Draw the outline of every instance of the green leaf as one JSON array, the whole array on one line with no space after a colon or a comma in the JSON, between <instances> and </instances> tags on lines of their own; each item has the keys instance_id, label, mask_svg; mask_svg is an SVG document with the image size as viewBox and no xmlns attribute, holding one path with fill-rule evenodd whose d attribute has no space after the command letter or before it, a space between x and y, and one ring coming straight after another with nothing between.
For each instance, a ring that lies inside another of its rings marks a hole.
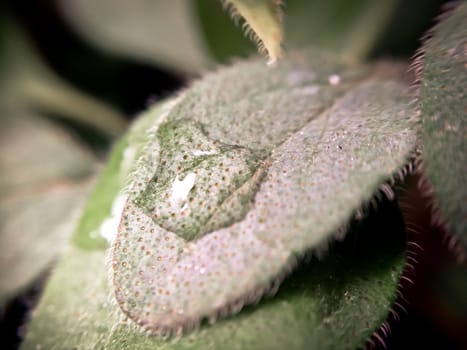
<instances>
[{"instance_id":1,"label":"green leaf","mask_svg":"<svg viewBox=\"0 0 467 350\"><path fill-rule=\"evenodd\" d=\"M78 33L96 46L124 56L163 66L182 73L196 74L213 64L213 59L227 63L232 57L247 56L254 52L252 45L243 36L240 30L228 17L219 0L176 0L166 1L144 0L134 0L130 2L123 0L60 0L60 5L68 21ZM361 61L366 57L389 22L398 4L398 0L360 0L356 1L338 0L327 1L309 0L289 0L284 3L285 19L285 36L284 43L286 50L309 47L320 47L338 54L351 61ZM262 7L262 19L268 19L274 26L259 23L252 29L263 28L258 37L267 38L267 45L274 56L279 52L281 39L276 38L279 34L280 21L275 0L239 0L252 27L257 21L252 20L251 12L246 10L258 2ZM276 34L269 34L273 27Z\"/></svg>"},{"instance_id":2,"label":"green leaf","mask_svg":"<svg viewBox=\"0 0 467 350\"><path fill-rule=\"evenodd\" d=\"M95 160L91 153L68 134L45 119L27 112L7 111L0 109L0 121L1 125L0 132L0 164L1 168L0 177L0 195L8 195L19 192L26 193L31 189L68 180L79 180L87 177L92 173Z\"/></svg>"},{"instance_id":3,"label":"green leaf","mask_svg":"<svg viewBox=\"0 0 467 350\"><path fill-rule=\"evenodd\" d=\"M204 46L196 21L192 15L190 1L182 0L172 0L168 1L156 0L60 0L59 3L66 18L76 31L96 46L124 56L163 66L178 72L191 74L198 73L209 64L211 60Z\"/></svg>"},{"instance_id":4,"label":"green leaf","mask_svg":"<svg viewBox=\"0 0 467 350\"><path fill-rule=\"evenodd\" d=\"M466 139L467 129L466 106L466 72L467 58L465 50L467 33L467 4L463 1L450 15L435 28L431 38L427 42L423 48L424 54L423 60L418 63L422 65L422 75L420 83L419 100L423 121L423 159L426 175L434 190L435 197L441 213L437 214L439 219L446 222L449 230L458 235L467 245L467 208L465 204L467 200L467 146Z\"/></svg>"},{"instance_id":5,"label":"green leaf","mask_svg":"<svg viewBox=\"0 0 467 350\"><path fill-rule=\"evenodd\" d=\"M260 51L265 51L269 57L269 63L274 63L281 55L282 50L281 46L283 37L282 12L280 5L280 1L276 0L222 0L226 6L230 8L231 15L235 18L242 17L245 21L246 34L251 35L257 44Z\"/></svg>"},{"instance_id":6,"label":"green leaf","mask_svg":"<svg viewBox=\"0 0 467 350\"><path fill-rule=\"evenodd\" d=\"M17 109L34 111L32 114L51 114L76 121L90 126L111 137L122 134L126 127L126 119L111 107L81 92L55 74L40 58L31 46L18 24L6 16L1 16L0 41L2 45L0 53L0 109L8 109L9 111Z\"/></svg>"},{"instance_id":7,"label":"green leaf","mask_svg":"<svg viewBox=\"0 0 467 350\"><path fill-rule=\"evenodd\" d=\"M118 225L119 219L121 213L120 202L123 197L123 189L127 184L128 178L134 169L135 163L141 152L140 146L142 142L141 138L145 136L145 133L167 110L173 104L173 100L168 100L154 107L151 110L141 115L131 127L126 135L115 144L112 152L107 163L94 187L72 239L74 244L78 247L84 249L104 249L108 247L109 231L113 229L112 225Z\"/></svg>"},{"instance_id":8,"label":"green leaf","mask_svg":"<svg viewBox=\"0 0 467 350\"><path fill-rule=\"evenodd\" d=\"M357 62L366 58L389 22L398 4L399 0L359 0L355 1L341 0L326 1L314 0L290 0L286 2L285 45L289 48L319 47L334 52L350 62Z\"/></svg>"},{"instance_id":9,"label":"green leaf","mask_svg":"<svg viewBox=\"0 0 467 350\"><path fill-rule=\"evenodd\" d=\"M236 316L222 320L213 325L203 325L200 330L180 339L166 340L140 331L121 317L119 307L108 297L112 294L106 267L107 253L102 251L84 251L73 248L56 269L29 326L26 338L22 346L23 350L42 348L117 349L247 349L350 349L362 347L373 331L383 322L394 299L395 291L404 263L403 251L404 243L403 224L396 205L383 205L378 212L354 226L352 232L343 243L335 246L327 257L321 261L314 259L303 265L283 283L275 297L265 299L256 306L247 308Z\"/></svg>"},{"instance_id":10,"label":"green leaf","mask_svg":"<svg viewBox=\"0 0 467 350\"><path fill-rule=\"evenodd\" d=\"M128 195L113 252L113 276L117 300L124 311L138 323L156 332L184 329L206 317L235 312L238 306L254 302L285 275L297 258L312 249L320 251L364 204L371 199L381 185L389 180L408 163L417 142L418 120L416 112L409 106L407 87L395 79L378 77L378 70L344 68L326 55L316 52L310 57L296 53L271 68L259 60L246 61L207 76L188 89L144 136L144 148L127 189Z\"/></svg>"},{"instance_id":11,"label":"green leaf","mask_svg":"<svg viewBox=\"0 0 467 350\"><path fill-rule=\"evenodd\" d=\"M255 53L256 49L253 42L244 36L241 30L231 19L219 0L191 0L193 5L193 14L199 24L202 37L209 52L217 62L225 63L229 63L233 57L248 57Z\"/></svg>"},{"instance_id":12,"label":"green leaf","mask_svg":"<svg viewBox=\"0 0 467 350\"><path fill-rule=\"evenodd\" d=\"M312 48L321 48L335 53L352 62L356 62L364 60L376 45L378 40L391 20L399 2L398 0L360 0L356 1L338 0L325 1L311 0L289 0L284 2L284 44L285 50ZM223 63L233 56L246 56L254 51L246 40L242 40L240 33L222 12L218 0L194 0L196 13L203 31L206 42L213 55Z\"/></svg>"},{"instance_id":13,"label":"green leaf","mask_svg":"<svg viewBox=\"0 0 467 350\"><path fill-rule=\"evenodd\" d=\"M87 180L92 173L95 160L93 156L68 134L42 118L24 113L7 114L1 109L0 150L0 224L0 304L20 290L25 288L55 260L66 244L77 218L77 212L84 201L88 186Z\"/></svg>"}]
</instances>

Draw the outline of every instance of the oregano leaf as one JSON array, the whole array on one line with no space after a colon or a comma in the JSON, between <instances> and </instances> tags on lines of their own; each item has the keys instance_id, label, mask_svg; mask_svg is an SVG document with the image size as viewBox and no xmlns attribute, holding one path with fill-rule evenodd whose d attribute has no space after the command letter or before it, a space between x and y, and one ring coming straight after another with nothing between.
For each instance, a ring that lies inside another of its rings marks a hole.
<instances>
[{"instance_id":1,"label":"oregano leaf","mask_svg":"<svg viewBox=\"0 0 467 350\"><path fill-rule=\"evenodd\" d=\"M466 99L467 33L467 6L466 2L461 2L456 8L449 11L444 20L437 25L422 50L423 55L417 63L422 70L419 91L419 100L422 116L423 132L422 136L423 148L423 162L426 175L434 191L438 211L435 215L438 220L447 224L449 231L456 234L467 244L467 209L466 205L467 199L467 145L466 141L467 129Z\"/></svg>"},{"instance_id":2,"label":"oregano leaf","mask_svg":"<svg viewBox=\"0 0 467 350\"><path fill-rule=\"evenodd\" d=\"M145 131L153 125L172 105L173 101L169 99L163 103L156 105L149 111L139 116L129 129L126 135L115 144L107 163L101 173L97 182L83 211L82 216L72 238L73 243L78 247L84 249L104 249L108 247L110 241L115 234L115 230L120 219L121 211L121 203L123 196L123 190L141 152L142 139L145 135Z\"/></svg>"},{"instance_id":3,"label":"oregano leaf","mask_svg":"<svg viewBox=\"0 0 467 350\"><path fill-rule=\"evenodd\" d=\"M239 16L244 18L245 22L244 26L246 30L246 34L252 37L256 42L261 51L266 51L269 57L269 64L274 63L281 55L281 47L283 34L282 13L280 6L281 1L275 0L220 0L230 8L231 15L235 18Z\"/></svg>"},{"instance_id":4,"label":"oregano leaf","mask_svg":"<svg viewBox=\"0 0 467 350\"><path fill-rule=\"evenodd\" d=\"M321 251L363 204L371 199L383 183L392 179L410 160L417 140L417 114L408 104L407 87L396 79L378 76L377 69L346 69L326 55L314 52L312 59L300 54L293 55L269 69L258 59L243 62L209 75L195 84L177 99L173 106L145 135L144 147L128 188L128 196L113 249L113 280L117 300L123 311L139 324L157 333L181 331L199 323L204 318L236 312L245 304L253 303L280 281L295 264L298 257L311 250Z\"/></svg>"},{"instance_id":5,"label":"oregano leaf","mask_svg":"<svg viewBox=\"0 0 467 350\"><path fill-rule=\"evenodd\" d=\"M284 281L275 297L265 299L255 306L247 308L234 317L221 320L212 325L204 324L199 330L178 339L167 340L141 331L120 317L121 312L116 304L109 299L112 287L109 283L106 266L107 254L103 251L84 251L74 246L61 261L53 273L38 307L34 313L21 349L53 348L58 345L62 348L100 349L239 349L349 349L362 348L370 335L386 318L395 297L395 293L404 264L404 227L397 205L393 203L381 203L379 208L362 221L353 223L350 232L342 243L336 244L321 262L314 258L305 263Z\"/></svg>"}]
</instances>

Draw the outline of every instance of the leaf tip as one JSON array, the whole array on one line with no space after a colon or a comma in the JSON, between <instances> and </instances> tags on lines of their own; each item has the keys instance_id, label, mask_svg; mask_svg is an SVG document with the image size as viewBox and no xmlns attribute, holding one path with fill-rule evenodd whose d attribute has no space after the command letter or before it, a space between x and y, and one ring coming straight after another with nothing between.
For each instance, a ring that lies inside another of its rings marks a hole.
<instances>
[{"instance_id":1,"label":"leaf tip","mask_svg":"<svg viewBox=\"0 0 467 350\"><path fill-rule=\"evenodd\" d=\"M267 64L272 65L279 60L282 55L283 28L282 19L281 1L275 0L221 0L225 7L230 13L234 21L237 23L239 16L243 18L245 22L242 26L246 36L257 44L259 53L266 53L269 58Z\"/></svg>"}]
</instances>

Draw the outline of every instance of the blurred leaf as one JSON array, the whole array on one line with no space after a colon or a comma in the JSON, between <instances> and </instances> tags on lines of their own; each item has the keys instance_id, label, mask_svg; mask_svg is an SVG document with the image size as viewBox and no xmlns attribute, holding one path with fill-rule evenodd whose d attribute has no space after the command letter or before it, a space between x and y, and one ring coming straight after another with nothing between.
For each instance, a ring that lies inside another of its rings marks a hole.
<instances>
[{"instance_id":1,"label":"blurred leaf","mask_svg":"<svg viewBox=\"0 0 467 350\"><path fill-rule=\"evenodd\" d=\"M7 17L1 17L2 22L0 34L2 46L0 53L0 108L30 110L39 113L49 113L60 117L74 120L91 126L110 136L120 135L126 128L125 118L112 108L90 96L85 95L63 80L45 65L34 51L24 34L16 23Z\"/></svg>"},{"instance_id":2,"label":"blurred leaf","mask_svg":"<svg viewBox=\"0 0 467 350\"><path fill-rule=\"evenodd\" d=\"M251 37L256 43L260 51L265 51L269 57L269 63L274 63L281 55L282 48L281 47L283 37L282 10L280 6L280 1L276 0L221 0L228 6L232 16L237 20L240 15L245 21L243 26L246 32L246 35Z\"/></svg>"},{"instance_id":3,"label":"blurred leaf","mask_svg":"<svg viewBox=\"0 0 467 350\"><path fill-rule=\"evenodd\" d=\"M79 180L92 174L93 170L94 157L65 132L39 116L32 116L26 112L11 112L1 111L0 120L0 165L1 169L0 176L0 195L22 192L27 194L30 189L35 189L39 186L50 185L67 179L72 180Z\"/></svg>"},{"instance_id":4,"label":"blurred leaf","mask_svg":"<svg viewBox=\"0 0 467 350\"><path fill-rule=\"evenodd\" d=\"M310 263L302 265L292 276L285 281L274 298L265 299L256 306L247 308L237 315L220 321L213 325L203 325L200 330L184 337L167 341L140 331L121 318L121 311L109 297L111 293L106 265L108 252L98 251L83 251L73 247L54 272L38 308L35 312L22 349L52 348L107 349L282 349L351 349L363 347L369 336L385 319L393 301L400 274L404 266L403 249L403 225L396 206L383 206L379 212L355 226L353 231L343 243L335 246L327 258L320 262L313 259Z\"/></svg>"},{"instance_id":5,"label":"blurred leaf","mask_svg":"<svg viewBox=\"0 0 467 350\"><path fill-rule=\"evenodd\" d=\"M423 48L424 56L418 63L422 69L422 74L420 84L419 100L423 121L423 158L426 174L431 184L434 188L434 193L441 211L438 215L442 221L446 221L449 231L458 235L467 244L467 145L466 139L467 133L466 89L467 83L466 75L467 57L466 47L467 43L467 3L463 2L447 17L435 27L432 37L427 41Z\"/></svg>"},{"instance_id":6,"label":"blurred leaf","mask_svg":"<svg viewBox=\"0 0 467 350\"><path fill-rule=\"evenodd\" d=\"M343 0L320 1L316 0L288 0L283 3L285 34L284 45L286 50L309 48L321 48L338 54L352 62L364 60L373 48L391 19L400 0L357 0L353 1ZM240 38L240 30L235 28L233 24L228 21L228 16L220 10L221 6L219 0L196 0L194 4L207 43L214 56L226 62L227 57L240 56L245 56L253 51L248 43Z\"/></svg>"},{"instance_id":7,"label":"blurred leaf","mask_svg":"<svg viewBox=\"0 0 467 350\"><path fill-rule=\"evenodd\" d=\"M60 0L61 7L72 26L87 39L99 47L105 48L126 56L163 65L173 70L186 73L198 73L204 68L210 65L212 56L224 62L229 58L247 55L254 52L250 43L242 38L241 29L235 27L234 23L228 19L228 14L221 10L220 0L175 0L171 1L153 0L134 0L130 2L123 0ZM359 61L366 57L392 16L398 0L360 0L356 1L336 0L331 1L305 0L290 0L285 2L285 47L291 49L310 47L320 47L336 52L351 61ZM267 41L271 50L276 53L280 51L279 40L275 38ZM256 1L248 0L241 0L240 5L253 5ZM267 16L277 29L277 16ZM262 32L259 36L264 38L275 36ZM250 7L242 6L244 14L251 13L245 11ZM259 28L272 28L266 25L259 25ZM269 0L263 4L271 4L276 2Z\"/></svg>"},{"instance_id":8,"label":"blurred leaf","mask_svg":"<svg viewBox=\"0 0 467 350\"><path fill-rule=\"evenodd\" d=\"M255 53L254 43L244 36L241 30L231 19L219 0L191 0L193 3L193 10L200 26L201 34L211 55L219 62L228 63L234 57L247 57Z\"/></svg>"},{"instance_id":9,"label":"blurred leaf","mask_svg":"<svg viewBox=\"0 0 467 350\"><path fill-rule=\"evenodd\" d=\"M402 57L406 58L411 57L416 50L420 47L420 39L428 28L432 27L434 18L439 14L439 12L446 0L419 0L403 1L399 0L393 15L389 22L385 27L382 34L374 44L375 44L371 51L371 57Z\"/></svg>"},{"instance_id":10,"label":"blurred leaf","mask_svg":"<svg viewBox=\"0 0 467 350\"><path fill-rule=\"evenodd\" d=\"M0 199L0 304L28 285L55 260L63 248L74 227L77 211L85 197L87 185L86 179L92 174L95 160L93 156L84 149L65 132L37 116L30 116L26 113L7 114L1 109L0 124Z\"/></svg>"},{"instance_id":11,"label":"blurred leaf","mask_svg":"<svg viewBox=\"0 0 467 350\"><path fill-rule=\"evenodd\" d=\"M81 185L58 184L53 187L43 189L37 192L29 194L23 194L0 198L0 305L10 297L14 296L37 278L46 268L50 267L66 245L67 240L72 232L77 218L77 212L84 201L87 186Z\"/></svg>"},{"instance_id":12,"label":"blurred leaf","mask_svg":"<svg viewBox=\"0 0 467 350\"><path fill-rule=\"evenodd\" d=\"M364 60L375 45L380 36L392 17L399 0L334 0L330 1L314 0L287 0L284 7L285 15L285 46L290 49L295 48L318 47L334 52L352 62Z\"/></svg>"},{"instance_id":13,"label":"blurred leaf","mask_svg":"<svg viewBox=\"0 0 467 350\"><path fill-rule=\"evenodd\" d=\"M59 3L68 21L83 37L98 46L128 57L163 66L179 72L191 74L198 73L210 63L210 59L199 34L199 30L196 22L192 15L190 1L184 0L71 0L60 0Z\"/></svg>"}]
</instances>

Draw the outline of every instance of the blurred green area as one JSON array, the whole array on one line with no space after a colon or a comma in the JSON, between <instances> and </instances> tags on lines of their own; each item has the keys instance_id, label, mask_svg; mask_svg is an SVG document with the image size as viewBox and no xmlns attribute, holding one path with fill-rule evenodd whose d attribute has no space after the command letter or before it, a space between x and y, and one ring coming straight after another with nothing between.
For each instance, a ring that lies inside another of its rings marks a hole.
<instances>
[{"instance_id":1,"label":"blurred green area","mask_svg":"<svg viewBox=\"0 0 467 350\"><path fill-rule=\"evenodd\" d=\"M238 57L245 57L255 52L255 46L243 37L242 30L232 22L217 0L138 1L118 0L4 0L0 5L0 268L0 311L1 333L13 348L19 341L17 330L23 321L13 306L22 302L21 296L55 262L73 229L68 225L77 214L95 173L99 170L107 152L130 120L150 103L162 99L218 63L228 63ZM409 59L420 46L420 38L434 23L445 1L439 0L391 1L391 15L383 14L385 21L359 52L361 58L396 58ZM341 35L352 21L352 14L372 1L323 1L291 0L285 2L286 19L288 40L284 48L298 46L306 40L332 49L350 43L351 49L358 47ZM412 320L395 327L395 338L424 336L427 344L441 342L449 335L444 326L432 320L433 314L421 312L415 307L407 319ZM465 279L465 269L460 268L441 275L437 300L464 301L451 281ZM449 304L446 308L457 309Z\"/></svg>"}]
</instances>

